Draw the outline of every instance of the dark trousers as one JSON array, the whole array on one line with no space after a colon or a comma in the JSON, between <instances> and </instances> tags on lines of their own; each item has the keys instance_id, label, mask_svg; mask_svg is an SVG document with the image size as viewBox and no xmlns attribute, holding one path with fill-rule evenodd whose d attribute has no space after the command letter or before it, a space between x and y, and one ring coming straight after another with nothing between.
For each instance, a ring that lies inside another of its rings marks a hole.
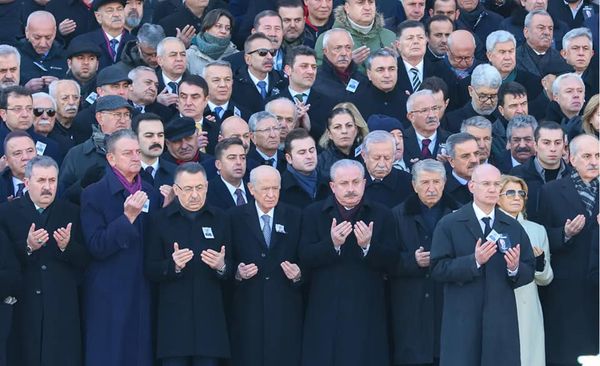
<instances>
[{"instance_id":1,"label":"dark trousers","mask_svg":"<svg viewBox=\"0 0 600 366\"><path fill-rule=\"evenodd\" d=\"M214 358L200 357L178 357L176 358L168 358L164 359L162 365L165 366L218 366L218 360Z\"/></svg>"},{"instance_id":2,"label":"dark trousers","mask_svg":"<svg viewBox=\"0 0 600 366\"><path fill-rule=\"evenodd\" d=\"M7 342L11 327L12 311L13 310L11 305L4 304L3 302L0 302L0 366L7 366Z\"/></svg>"}]
</instances>

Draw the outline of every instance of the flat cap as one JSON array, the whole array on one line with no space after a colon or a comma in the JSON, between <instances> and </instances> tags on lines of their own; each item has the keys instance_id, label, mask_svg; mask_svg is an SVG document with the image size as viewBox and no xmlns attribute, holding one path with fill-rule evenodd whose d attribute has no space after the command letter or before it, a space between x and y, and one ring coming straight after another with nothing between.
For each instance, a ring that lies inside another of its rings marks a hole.
<instances>
[{"instance_id":1,"label":"flat cap","mask_svg":"<svg viewBox=\"0 0 600 366\"><path fill-rule=\"evenodd\" d=\"M170 141L176 141L186 137L190 136L195 133L196 129L195 123L193 119L188 117L176 117L167 124L165 128L165 138Z\"/></svg>"},{"instance_id":2,"label":"flat cap","mask_svg":"<svg viewBox=\"0 0 600 366\"><path fill-rule=\"evenodd\" d=\"M97 86L101 86L109 84L114 84L123 81L132 82L128 75L128 70L124 66L117 64L111 65L104 68L98 73L96 83Z\"/></svg>"},{"instance_id":3,"label":"flat cap","mask_svg":"<svg viewBox=\"0 0 600 366\"><path fill-rule=\"evenodd\" d=\"M85 54L95 54L99 59L101 52L100 48L96 45L92 43L81 40L73 40L69 45L67 49L65 54L66 58L70 58L78 55Z\"/></svg>"},{"instance_id":4,"label":"flat cap","mask_svg":"<svg viewBox=\"0 0 600 366\"><path fill-rule=\"evenodd\" d=\"M124 0L94 0L93 3L93 11L98 11L101 6L113 3L117 3L123 5L123 8L126 4L126 1Z\"/></svg>"},{"instance_id":5,"label":"flat cap","mask_svg":"<svg viewBox=\"0 0 600 366\"><path fill-rule=\"evenodd\" d=\"M397 129L403 131L404 129L402 123L397 119L393 117L387 115L379 114L374 114L369 117L367 122L369 131L383 130L384 131L390 132Z\"/></svg>"},{"instance_id":6,"label":"flat cap","mask_svg":"<svg viewBox=\"0 0 600 366\"><path fill-rule=\"evenodd\" d=\"M109 95L100 97L96 100L95 105L96 112L109 111L115 110L121 108L127 108L131 112L133 111L133 107L127 102L127 100L120 96L114 95Z\"/></svg>"}]
</instances>

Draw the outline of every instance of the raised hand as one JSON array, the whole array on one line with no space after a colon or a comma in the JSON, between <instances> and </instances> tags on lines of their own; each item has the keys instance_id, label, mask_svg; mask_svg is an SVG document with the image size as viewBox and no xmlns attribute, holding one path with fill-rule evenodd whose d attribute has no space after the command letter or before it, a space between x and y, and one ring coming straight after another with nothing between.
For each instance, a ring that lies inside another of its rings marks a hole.
<instances>
[{"instance_id":1,"label":"raised hand","mask_svg":"<svg viewBox=\"0 0 600 366\"><path fill-rule=\"evenodd\" d=\"M496 253L497 249L495 242L491 241L487 241L481 245L483 239L479 238L476 244L475 251L475 259L479 265L483 265Z\"/></svg>"},{"instance_id":2,"label":"raised hand","mask_svg":"<svg viewBox=\"0 0 600 366\"><path fill-rule=\"evenodd\" d=\"M344 221L338 225L335 217L332 221L331 232L330 230L332 241L335 246L340 246L344 244L348 236L352 231L352 225L349 221Z\"/></svg>"},{"instance_id":3,"label":"raised hand","mask_svg":"<svg viewBox=\"0 0 600 366\"><path fill-rule=\"evenodd\" d=\"M176 271L181 271L186 265L193 257L194 255L193 251L187 248L181 249L176 241L174 244L174 251L172 255L173 260L175 264Z\"/></svg>"},{"instance_id":4,"label":"raised hand","mask_svg":"<svg viewBox=\"0 0 600 366\"><path fill-rule=\"evenodd\" d=\"M70 242L71 232L72 223L68 223L67 227L65 228L63 227L59 228L53 232L53 236L59 248L60 249L64 251L69 243Z\"/></svg>"},{"instance_id":5,"label":"raised hand","mask_svg":"<svg viewBox=\"0 0 600 366\"><path fill-rule=\"evenodd\" d=\"M222 246L219 252L212 249L205 250L201 252L201 260L214 270L221 271L225 268L225 246Z\"/></svg>"}]
</instances>

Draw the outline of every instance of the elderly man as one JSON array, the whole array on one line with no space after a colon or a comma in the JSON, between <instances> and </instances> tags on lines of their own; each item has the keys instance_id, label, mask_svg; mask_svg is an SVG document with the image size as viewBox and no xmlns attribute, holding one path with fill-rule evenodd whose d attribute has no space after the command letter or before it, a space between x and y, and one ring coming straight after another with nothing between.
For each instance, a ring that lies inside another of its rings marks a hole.
<instances>
[{"instance_id":1,"label":"elderly man","mask_svg":"<svg viewBox=\"0 0 600 366\"><path fill-rule=\"evenodd\" d=\"M179 165L188 162L203 162L209 157L201 151L200 144L201 137L200 136L193 119L188 117L177 117L169 121L165 129L165 141L167 149L163 154L163 158L168 161Z\"/></svg>"},{"instance_id":2,"label":"elderly man","mask_svg":"<svg viewBox=\"0 0 600 366\"><path fill-rule=\"evenodd\" d=\"M56 80L65 74L67 67L63 54L62 45L55 41L56 31L56 21L51 13L44 11L35 11L29 15L25 29L26 40L22 41L19 48L21 55L21 74L20 81L29 89L33 92L46 90L52 81Z\"/></svg>"},{"instance_id":3,"label":"elderly man","mask_svg":"<svg viewBox=\"0 0 600 366\"><path fill-rule=\"evenodd\" d=\"M384 115L372 115L367 122L369 131L373 132L379 130L389 132L393 137L395 141L395 150L393 168L410 173L410 170L404 160L404 142L403 138L404 134L404 130L401 122L396 118Z\"/></svg>"},{"instance_id":4,"label":"elderly man","mask_svg":"<svg viewBox=\"0 0 600 366\"><path fill-rule=\"evenodd\" d=\"M301 356L303 308L302 299L303 272L298 264L298 254L301 231L301 213L299 209L279 202L281 180L279 172L271 166L261 166L252 170L248 187L254 198L254 203L233 208L228 213L231 228L232 264L236 268L235 281L231 317L232 365L273 366L288 364L299 365Z\"/></svg>"},{"instance_id":5,"label":"elderly man","mask_svg":"<svg viewBox=\"0 0 600 366\"><path fill-rule=\"evenodd\" d=\"M492 137L492 155L498 157L502 156L506 151L506 129L510 120L516 116L528 115L529 109L529 103L526 89L518 82L510 82L503 83L498 92L498 118L493 122Z\"/></svg>"},{"instance_id":6,"label":"elderly man","mask_svg":"<svg viewBox=\"0 0 600 366\"><path fill-rule=\"evenodd\" d=\"M496 119L496 110L498 98L498 90L503 82L500 74L496 68L488 64L483 64L476 67L471 74L471 80L468 89L470 99L463 107L448 113L447 119L448 125L444 128L451 132L455 132L459 131L462 121L468 118L478 115L482 116L488 119L493 123Z\"/></svg>"},{"instance_id":7,"label":"elderly man","mask_svg":"<svg viewBox=\"0 0 600 366\"><path fill-rule=\"evenodd\" d=\"M530 158L535 155L535 144L534 133L538 125L537 121L533 116L527 115L518 115L509 121L507 128L507 142L506 149L510 151L510 157L511 163L509 164L511 169L526 162Z\"/></svg>"},{"instance_id":8,"label":"elderly man","mask_svg":"<svg viewBox=\"0 0 600 366\"><path fill-rule=\"evenodd\" d=\"M0 203L23 197L27 190L25 183L25 169L27 164L36 154L35 144L32 138L26 132L17 130L8 134L4 140L3 144L4 148L4 154L6 161L6 166L0 174Z\"/></svg>"},{"instance_id":9,"label":"elderly man","mask_svg":"<svg viewBox=\"0 0 600 366\"><path fill-rule=\"evenodd\" d=\"M57 104L53 97L46 93L39 92L32 95L33 105L33 129L36 134L43 136L56 142L61 160L66 154L70 148L74 146L72 140L58 133L55 128L56 126Z\"/></svg>"},{"instance_id":10,"label":"elderly man","mask_svg":"<svg viewBox=\"0 0 600 366\"><path fill-rule=\"evenodd\" d=\"M19 85L20 81L20 65L21 55L17 49L9 45L0 45L0 90L5 89L6 87Z\"/></svg>"},{"instance_id":11,"label":"elderly man","mask_svg":"<svg viewBox=\"0 0 600 366\"><path fill-rule=\"evenodd\" d=\"M335 28L324 33L323 38L323 59L322 63L317 70L317 76L314 84L314 88L323 94L342 98L342 100L350 98L356 93L358 89L366 85L368 81L364 74L360 72L357 64L353 61L352 54L354 43L351 35L347 30L340 28Z\"/></svg>"},{"instance_id":12,"label":"elderly man","mask_svg":"<svg viewBox=\"0 0 600 366\"><path fill-rule=\"evenodd\" d=\"M332 28L334 21L334 17L332 16L333 6L333 0L306 0L304 3L306 9L305 18L305 30L312 35L312 38L316 39L323 33Z\"/></svg>"},{"instance_id":13,"label":"elderly man","mask_svg":"<svg viewBox=\"0 0 600 366\"><path fill-rule=\"evenodd\" d=\"M282 151L278 150L281 128L277 120L276 116L268 112L257 112L251 116L248 123L251 134L251 139L253 143L248 153L248 158L256 161L261 165L269 165L277 169L281 173L285 171L286 163L284 155Z\"/></svg>"},{"instance_id":14,"label":"elderly man","mask_svg":"<svg viewBox=\"0 0 600 366\"><path fill-rule=\"evenodd\" d=\"M446 148L448 156L448 161L452 169L448 172L446 182L444 189L445 194L459 206L463 206L472 200L472 194L468 187L468 183L472 178L473 170L480 164L479 151L479 146L475 137L467 133L458 133L450 136L446 142Z\"/></svg>"},{"instance_id":15,"label":"elderly man","mask_svg":"<svg viewBox=\"0 0 600 366\"><path fill-rule=\"evenodd\" d=\"M551 16L544 10L536 10L529 13L525 18L523 33L527 41L516 49L517 68L523 70L528 71L539 77L542 77L549 73L549 70L559 69L567 72L570 68L560 55L559 51L551 47L553 38L553 31L554 23Z\"/></svg>"},{"instance_id":16,"label":"elderly man","mask_svg":"<svg viewBox=\"0 0 600 366\"><path fill-rule=\"evenodd\" d=\"M66 57L68 69L66 73L66 78L71 79L79 84L82 98L81 103L81 107L91 105L97 96L96 89L96 78L98 71L99 59L101 52L99 46L85 41L78 41L76 42L71 42L64 55Z\"/></svg>"},{"instance_id":17,"label":"elderly man","mask_svg":"<svg viewBox=\"0 0 600 366\"><path fill-rule=\"evenodd\" d=\"M179 91L179 87L183 77L188 75L186 71L187 59L186 48L182 41L174 37L166 37L157 44L157 63L159 67L156 68L156 73L158 80L158 92L157 101L163 105L171 107L175 111L175 105L177 102L177 98Z\"/></svg>"},{"instance_id":18,"label":"elderly man","mask_svg":"<svg viewBox=\"0 0 600 366\"><path fill-rule=\"evenodd\" d=\"M568 73L559 76L555 79L552 85L552 92L554 99L549 105L547 110L545 119L560 123L570 139L583 132L581 125L581 116L579 115L583 108L585 99L585 84L579 75L575 73Z\"/></svg>"},{"instance_id":19,"label":"elderly man","mask_svg":"<svg viewBox=\"0 0 600 366\"><path fill-rule=\"evenodd\" d=\"M84 41L99 45L101 49L101 53L99 61L99 70L116 63L120 60L125 44L134 38L130 33L125 30L125 14L124 10L125 0L98 0L93 3L93 11L100 28L78 36L72 41Z\"/></svg>"},{"instance_id":20,"label":"elderly man","mask_svg":"<svg viewBox=\"0 0 600 366\"><path fill-rule=\"evenodd\" d=\"M158 114L164 122L171 119L173 113L169 108L157 102L158 86L158 80L154 69L147 66L139 66L128 72L128 77L131 81L129 88L128 99L132 102L134 109L134 114L143 113L151 113Z\"/></svg>"},{"instance_id":21,"label":"elderly man","mask_svg":"<svg viewBox=\"0 0 600 366\"><path fill-rule=\"evenodd\" d=\"M404 134L404 161L409 167L415 162L422 159L435 158L441 153L440 149L440 145L444 143L450 134L440 128L439 111L439 107L431 91L429 90L421 90L410 95L407 102L406 108L408 112L407 117L413 127L407 129Z\"/></svg>"},{"instance_id":22,"label":"elderly man","mask_svg":"<svg viewBox=\"0 0 600 366\"><path fill-rule=\"evenodd\" d=\"M284 97L280 97L272 100L265 105L265 111L271 113L276 116L280 129L280 139L279 150L284 150L285 139L286 139L288 133L299 126L298 116L299 112L294 101ZM310 117L305 113L302 117L304 121L308 121L310 124ZM308 131L309 129L304 128Z\"/></svg>"},{"instance_id":23,"label":"elderly man","mask_svg":"<svg viewBox=\"0 0 600 366\"><path fill-rule=\"evenodd\" d=\"M364 167L357 161L344 159L332 164L330 187L334 195L310 206L303 211L300 262L311 274L304 327L302 365L306 366L313 365L331 366L341 364L349 366L380 365L389 365L389 352L383 275L397 262L396 233L395 223L391 212L384 206L363 198L366 183Z\"/></svg>"},{"instance_id":24,"label":"elderly man","mask_svg":"<svg viewBox=\"0 0 600 366\"><path fill-rule=\"evenodd\" d=\"M414 192L404 202L392 209L397 224L400 249L400 258L391 275L391 303L394 352L393 365L433 365L439 363L439 343L443 298L442 285L430 279L430 254L433 232L440 219L457 208L454 202L443 195L446 178L446 173L443 163L430 159L417 162L413 167L412 185ZM407 292L413 295L406 296Z\"/></svg>"},{"instance_id":25,"label":"elderly man","mask_svg":"<svg viewBox=\"0 0 600 366\"><path fill-rule=\"evenodd\" d=\"M448 36L447 43L447 52L444 61L446 65L454 74L457 80L461 80L471 75L472 71L478 65L475 61L475 54L476 44L475 39L472 33L466 30L456 30Z\"/></svg>"},{"instance_id":26,"label":"elderly man","mask_svg":"<svg viewBox=\"0 0 600 366\"><path fill-rule=\"evenodd\" d=\"M56 122L52 131L57 135L68 141L67 148L74 146L74 133L71 128L79 109L81 94L80 95L81 90L79 85L76 81L66 79L52 82L49 87L49 93L56 103Z\"/></svg>"},{"instance_id":27,"label":"elderly man","mask_svg":"<svg viewBox=\"0 0 600 366\"><path fill-rule=\"evenodd\" d=\"M598 288L587 275L588 263L593 262L598 266L598 256L590 258L591 246L597 246L598 224L597 220L598 210L599 142L595 136L583 135L575 138L569 143L570 161L573 171L561 179L552 181L543 186L540 193L539 208L540 220L547 229L553 263L553 269L557 275L552 283L544 289L541 296L545 323L547 359L548 365L573 365L578 355L598 354ZM576 307L577 311L564 313L564 309Z\"/></svg>"},{"instance_id":28,"label":"elderly man","mask_svg":"<svg viewBox=\"0 0 600 366\"><path fill-rule=\"evenodd\" d=\"M147 23L143 23L139 28L137 32L136 39L132 40L125 44L120 63L130 68L134 68L140 66L147 66L155 69L158 67L157 56L157 47L161 40L165 38L165 34L163 29L160 25Z\"/></svg>"},{"instance_id":29,"label":"elderly man","mask_svg":"<svg viewBox=\"0 0 600 366\"><path fill-rule=\"evenodd\" d=\"M150 365L153 361L151 326L150 286L144 276L143 257L144 230L147 223L147 215L159 207L160 199L153 187L142 180L139 174L141 168L139 146L135 133L126 128L109 135L106 142L106 157L108 164L104 177L84 190L81 197L81 219L86 245L93 259L86 273L83 312L86 324L84 340L85 366L138 364ZM122 346L135 338L135 348Z\"/></svg>"},{"instance_id":30,"label":"elderly man","mask_svg":"<svg viewBox=\"0 0 600 366\"><path fill-rule=\"evenodd\" d=\"M83 244L78 208L70 203L56 199L58 180L58 166L54 160L45 156L36 156L29 161L25 170L24 182L28 192L21 198L0 206L0 230L4 231L18 258L23 280L20 284L14 315L14 338L16 344L9 352L14 353L16 364L27 366L40 365L82 365L82 340L80 326L80 309L78 288L83 270L88 260L88 254ZM65 352L65 346L69 351Z\"/></svg>"},{"instance_id":31,"label":"elderly man","mask_svg":"<svg viewBox=\"0 0 600 366\"><path fill-rule=\"evenodd\" d=\"M496 30L499 23L503 20L502 16L485 8L483 3L479 0L457 0L456 2L460 11L458 19L460 26L459 28L468 30L482 40L485 40L492 31Z\"/></svg>"},{"instance_id":32,"label":"elderly man","mask_svg":"<svg viewBox=\"0 0 600 366\"><path fill-rule=\"evenodd\" d=\"M428 42L425 58L431 61L435 62L444 60L448 51L448 38L454 30L454 22L444 15L435 15L430 17L425 24L425 29L427 37L427 44Z\"/></svg>"},{"instance_id":33,"label":"elderly man","mask_svg":"<svg viewBox=\"0 0 600 366\"><path fill-rule=\"evenodd\" d=\"M535 261L529 239L524 229L518 222L495 207L500 197L500 172L492 165L484 164L474 169L469 189L473 194L473 202L446 216L440 220L434 232L430 255L433 279L444 283L444 298L440 352L440 365L461 365L468 366L491 365L520 365L519 334L514 289L533 281Z\"/></svg>"},{"instance_id":34,"label":"elderly man","mask_svg":"<svg viewBox=\"0 0 600 366\"><path fill-rule=\"evenodd\" d=\"M231 100L234 80L231 65L225 61L219 60L206 64L202 72L202 76L205 80L208 86L208 103L204 110L204 117L213 116L217 124L221 125L224 120L232 116L236 116L244 118L248 118L250 113L240 105L238 105Z\"/></svg>"},{"instance_id":35,"label":"elderly man","mask_svg":"<svg viewBox=\"0 0 600 366\"><path fill-rule=\"evenodd\" d=\"M571 169L562 158L565 151L565 134L561 127L558 123L551 121L541 122L534 134L536 154L524 163L515 167L511 170L510 174L521 178L527 183L528 191L526 206L527 219L538 222L540 214L539 209L539 197L542 186L549 182L569 176Z\"/></svg>"},{"instance_id":36,"label":"elderly man","mask_svg":"<svg viewBox=\"0 0 600 366\"><path fill-rule=\"evenodd\" d=\"M92 135L84 142L71 148L66 155L62 164L59 179L61 189L68 189L72 186L80 185L83 178L95 171L102 170L106 165L106 160L105 156L107 151L105 140L107 136L121 129L130 129L131 125L131 116L132 108L126 100L121 97L114 95L109 95L104 97L99 98L95 105L96 113L95 117L98 122L98 127L94 126Z\"/></svg>"},{"instance_id":37,"label":"elderly man","mask_svg":"<svg viewBox=\"0 0 600 366\"><path fill-rule=\"evenodd\" d=\"M462 133L467 133L476 138L479 150L479 158L481 163L489 163L499 168L495 159L491 157L492 135L492 125L490 121L480 116L475 116L463 121L460 131Z\"/></svg>"},{"instance_id":38,"label":"elderly man","mask_svg":"<svg viewBox=\"0 0 600 366\"><path fill-rule=\"evenodd\" d=\"M390 208L402 203L411 192L411 187L410 185L411 177L410 173L397 169L393 169L393 164L395 160L396 144L394 136L390 133L385 131L372 131L365 138L362 145L361 156L364 162L367 172L366 177L365 198L373 202L379 203Z\"/></svg>"},{"instance_id":39,"label":"elderly man","mask_svg":"<svg viewBox=\"0 0 600 366\"><path fill-rule=\"evenodd\" d=\"M170 205L149 216L144 235L147 239L145 243L144 272L149 279L158 284L157 356L164 366L185 366L190 364L208 366L217 366L219 358L229 358L229 343L221 283L235 270L226 258L226 248L230 258L231 239L225 214L219 209L206 203L208 183L202 167L199 163L189 162L177 167L173 188L177 198ZM174 296L179 299L177 309L170 302Z\"/></svg>"},{"instance_id":40,"label":"elderly man","mask_svg":"<svg viewBox=\"0 0 600 366\"><path fill-rule=\"evenodd\" d=\"M566 33L562 40L562 46L561 55L570 66L572 66L576 73L584 80L586 92L586 100L589 100L593 95L598 94L599 88L599 77L597 64L590 67L590 63L594 54L592 35L591 31L587 28L577 28Z\"/></svg>"},{"instance_id":41,"label":"elderly man","mask_svg":"<svg viewBox=\"0 0 600 366\"><path fill-rule=\"evenodd\" d=\"M395 39L394 33L384 27L384 18L377 13L375 1L345 0L344 4L337 7L334 12L335 20L332 28L341 28L347 30L351 35L353 39L354 49L352 58L358 65L362 65L371 54L380 49L386 47L392 47ZM323 59L323 34L317 40L315 46L318 63L321 64Z\"/></svg>"}]
</instances>

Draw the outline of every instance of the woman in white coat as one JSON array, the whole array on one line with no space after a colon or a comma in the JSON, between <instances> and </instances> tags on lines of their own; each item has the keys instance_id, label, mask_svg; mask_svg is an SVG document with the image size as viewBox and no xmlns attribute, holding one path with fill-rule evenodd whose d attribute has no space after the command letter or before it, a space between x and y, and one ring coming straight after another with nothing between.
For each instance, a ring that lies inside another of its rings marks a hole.
<instances>
[{"instance_id":1,"label":"woman in white coat","mask_svg":"<svg viewBox=\"0 0 600 366\"><path fill-rule=\"evenodd\" d=\"M528 191L527 184L521 179L513 176L505 175L502 178L502 187L498 204L501 210L513 217L521 224L528 235L536 258L536 269L534 279L531 283L515 289L515 296L518 316L521 360L521 366L545 366L544 326L542 309L538 294L537 286L546 286L553 280L553 273L550 263L550 255L548 237L544 227L536 223L526 220L524 210Z\"/></svg>"}]
</instances>

